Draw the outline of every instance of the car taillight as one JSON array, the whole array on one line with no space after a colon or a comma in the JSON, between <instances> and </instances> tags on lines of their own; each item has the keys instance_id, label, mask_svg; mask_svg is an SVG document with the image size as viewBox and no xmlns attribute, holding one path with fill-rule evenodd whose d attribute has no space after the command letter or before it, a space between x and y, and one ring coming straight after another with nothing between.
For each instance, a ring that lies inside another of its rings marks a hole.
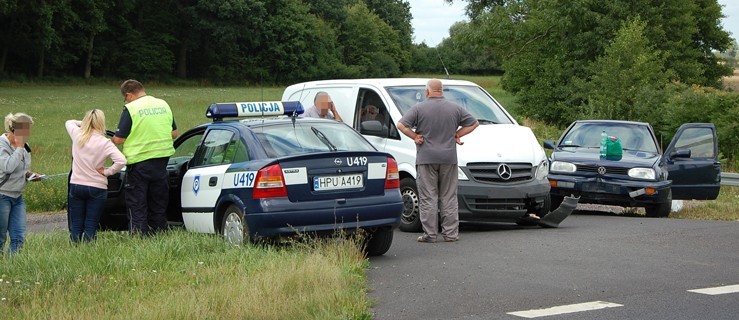
<instances>
[{"instance_id":1,"label":"car taillight","mask_svg":"<svg viewBox=\"0 0 739 320\"><path fill-rule=\"evenodd\" d=\"M256 176L253 191L253 198L257 199L260 198L264 198L283 197L287 196L287 190L281 168L278 163L261 169L258 172Z\"/></svg>"},{"instance_id":2,"label":"car taillight","mask_svg":"<svg viewBox=\"0 0 739 320\"><path fill-rule=\"evenodd\" d=\"M388 157L387 165L387 169L385 185L385 189L399 188L400 184L398 165L395 159Z\"/></svg>"}]
</instances>

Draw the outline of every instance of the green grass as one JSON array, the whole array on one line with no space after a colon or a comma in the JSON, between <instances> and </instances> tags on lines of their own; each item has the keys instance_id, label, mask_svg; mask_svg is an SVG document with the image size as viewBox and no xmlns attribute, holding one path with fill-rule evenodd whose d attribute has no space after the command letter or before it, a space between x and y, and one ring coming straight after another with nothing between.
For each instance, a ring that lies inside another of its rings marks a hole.
<instances>
[{"instance_id":1,"label":"green grass","mask_svg":"<svg viewBox=\"0 0 739 320\"><path fill-rule=\"evenodd\" d=\"M687 205L681 210L670 214L671 218L687 219L710 220L739 221L739 192L739 187L723 186L722 185L719 196L715 201L694 201L686 202Z\"/></svg>"},{"instance_id":2,"label":"green grass","mask_svg":"<svg viewBox=\"0 0 739 320\"><path fill-rule=\"evenodd\" d=\"M174 230L152 238L131 237L126 233L102 232L95 243L74 246L70 244L66 232L36 233L29 235L23 252L15 257L0 257L0 307L3 319L370 319L369 303L366 296L364 268L368 266L355 239L341 237L319 240L311 240L290 246L257 246L233 247L225 245L220 237Z\"/></svg>"},{"instance_id":3,"label":"green grass","mask_svg":"<svg viewBox=\"0 0 739 320\"><path fill-rule=\"evenodd\" d=\"M71 160L71 142L64 128L64 121L73 118L81 118L86 110L98 108L106 113L106 123L110 130L114 130L119 118L123 103L119 90L119 83L82 84L63 85L0 83L0 108L3 116L9 112L25 112L34 117L35 122L29 143L33 146L32 170L51 175L50 179L30 184L24 194L30 212L62 211L66 206L66 182ZM147 93L167 100L173 110L178 126L182 132L194 126L209 121L204 116L207 106L215 102L273 100L279 100L284 87L229 87L173 86L153 84L147 86ZM531 127L540 142L544 140L556 140L565 128L559 128L520 117L516 114L517 106L514 96L501 89L499 76L456 76L452 78L475 82L492 94L523 125ZM715 214L706 213L703 217L720 216L730 220L734 211L722 209L739 207L738 197L720 197L704 210L716 210ZM422 75L408 75L408 77L430 77L445 78L443 74L424 74Z\"/></svg>"},{"instance_id":4,"label":"green grass","mask_svg":"<svg viewBox=\"0 0 739 320\"><path fill-rule=\"evenodd\" d=\"M63 210L66 205L66 178L71 166L71 141L64 127L64 121L71 119L81 119L85 111L95 108L103 110L106 116L106 126L111 130L115 130L124 103L117 84L97 85L40 85L30 84L20 85L4 83L0 85L0 108L3 119L9 112L26 112L34 118L29 143L32 147L32 170L49 175L50 179L30 184L24 194L30 212ZM171 105L180 132L208 121L204 116L207 106L215 102L279 100L284 88L272 87L266 88L226 87L222 88L202 87L147 86L147 94L164 99Z\"/></svg>"}]
</instances>

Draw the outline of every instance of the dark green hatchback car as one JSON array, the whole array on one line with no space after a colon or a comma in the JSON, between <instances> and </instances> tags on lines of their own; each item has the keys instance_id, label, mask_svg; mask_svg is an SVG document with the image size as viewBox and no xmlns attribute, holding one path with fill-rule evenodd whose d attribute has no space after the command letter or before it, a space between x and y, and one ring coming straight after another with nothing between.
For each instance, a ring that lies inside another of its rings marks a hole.
<instances>
[{"instance_id":1,"label":"dark green hatchback car","mask_svg":"<svg viewBox=\"0 0 739 320\"><path fill-rule=\"evenodd\" d=\"M544 141L544 147L553 151L550 157L550 178L552 207L557 207L564 197L572 194L580 197L580 202L628 207L644 207L648 217L666 217L670 213L672 200L711 200L717 198L720 188L720 175L721 167L718 157L717 139L715 125L708 123L691 123L682 125L664 152L661 149L652 127L648 123L606 120L581 120L571 124L558 141ZM603 131L608 137L619 138L621 155L616 156L601 156L600 144Z\"/></svg>"}]
</instances>

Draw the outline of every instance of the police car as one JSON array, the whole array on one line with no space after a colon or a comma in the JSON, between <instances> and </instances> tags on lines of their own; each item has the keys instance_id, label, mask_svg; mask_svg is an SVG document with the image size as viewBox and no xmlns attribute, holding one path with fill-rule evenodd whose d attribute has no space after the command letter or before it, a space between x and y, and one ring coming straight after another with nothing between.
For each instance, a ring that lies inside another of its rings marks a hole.
<instances>
[{"instance_id":1,"label":"police car","mask_svg":"<svg viewBox=\"0 0 739 320\"><path fill-rule=\"evenodd\" d=\"M398 164L392 155L378 151L364 138L351 127L333 120L296 117L304 112L300 102L277 102L262 102L215 103L208 107L206 114L213 122L198 126L181 135L174 144L176 150L168 164L170 192L169 196L168 221L182 223L188 231L221 234L228 243L237 244L255 239L302 233L330 233L342 229L349 231L364 229L369 235L366 250L369 255L382 255L389 249L393 238L393 229L399 225L403 204L399 189ZM112 177L109 186L109 213L124 215L120 194L121 176Z\"/></svg>"}]
</instances>

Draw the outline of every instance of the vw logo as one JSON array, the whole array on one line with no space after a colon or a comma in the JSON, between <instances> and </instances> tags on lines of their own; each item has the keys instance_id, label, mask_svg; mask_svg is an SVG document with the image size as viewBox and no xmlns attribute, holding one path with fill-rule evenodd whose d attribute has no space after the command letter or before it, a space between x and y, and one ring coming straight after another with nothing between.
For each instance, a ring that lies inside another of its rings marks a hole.
<instances>
[{"instance_id":1,"label":"vw logo","mask_svg":"<svg viewBox=\"0 0 739 320\"><path fill-rule=\"evenodd\" d=\"M342 164L342 160L340 158L336 158L334 161L334 162L336 165L340 165Z\"/></svg>"},{"instance_id":2,"label":"vw logo","mask_svg":"<svg viewBox=\"0 0 739 320\"><path fill-rule=\"evenodd\" d=\"M504 163L498 166L497 171L498 174L500 178L504 180L508 180L510 179L512 175L512 171L509 165L508 165Z\"/></svg>"},{"instance_id":3,"label":"vw logo","mask_svg":"<svg viewBox=\"0 0 739 320\"><path fill-rule=\"evenodd\" d=\"M605 175L606 173L606 168L601 166L602 167L598 167L598 170L597 168L599 174L601 175Z\"/></svg>"}]
</instances>

